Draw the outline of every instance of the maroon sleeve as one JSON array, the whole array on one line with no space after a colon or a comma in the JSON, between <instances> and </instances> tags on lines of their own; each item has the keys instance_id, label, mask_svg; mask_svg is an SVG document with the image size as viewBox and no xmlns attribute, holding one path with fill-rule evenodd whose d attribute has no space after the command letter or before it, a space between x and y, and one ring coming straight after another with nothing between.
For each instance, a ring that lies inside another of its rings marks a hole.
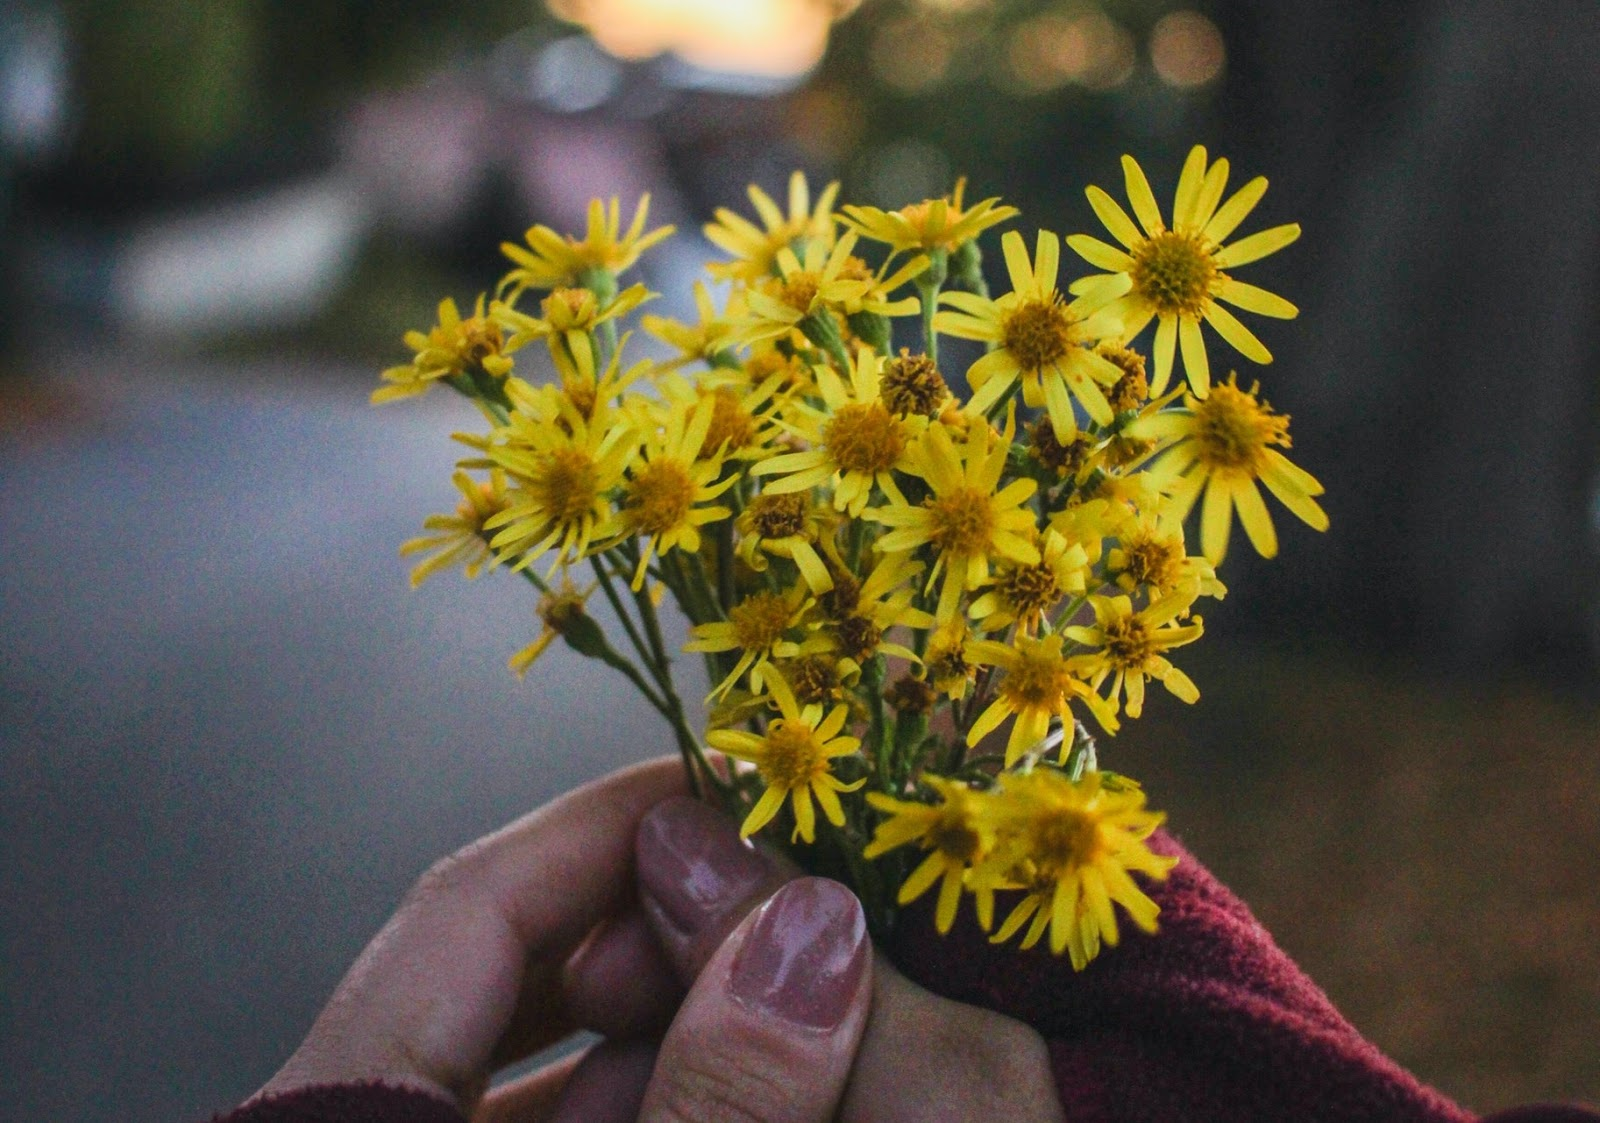
<instances>
[{"instance_id":1,"label":"maroon sleeve","mask_svg":"<svg viewBox=\"0 0 1600 1123\"><path fill-rule=\"evenodd\" d=\"M466 1123L465 1118L454 1105L425 1092L373 1083L313 1086L263 1098L214 1118L212 1123Z\"/></svg>"},{"instance_id":2,"label":"maroon sleeve","mask_svg":"<svg viewBox=\"0 0 1600 1123\"><path fill-rule=\"evenodd\" d=\"M1121 946L1103 951L1082 973L1041 945L1028 952L990 945L964 909L956 929L941 939L925 916L910 916L895 939L894 959L910 976L946 996L1008 1013L1032 1025L1045 1037L1066 1114L1075 1123L1131 1123L1135 1121L1391 1123L1464 1123L1477 1117L1416 1080L1370 1044L1339 1014L1325 994L1279 949L1248 909L1170 836L1158 831L1151 848L1181 859L1164 884L1146 886L1161 907L1160 932L1151 937L1124 923ZM1536 1108L1497 1118L1497 1123L1600 1123L1600 1117L1577 1109Z\"/></svg>"}]
</instances>

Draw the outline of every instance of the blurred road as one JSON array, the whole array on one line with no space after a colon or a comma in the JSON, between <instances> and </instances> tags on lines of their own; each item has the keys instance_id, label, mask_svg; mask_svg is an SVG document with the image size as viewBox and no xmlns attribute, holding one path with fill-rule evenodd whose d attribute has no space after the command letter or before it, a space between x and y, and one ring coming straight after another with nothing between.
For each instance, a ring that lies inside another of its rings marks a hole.
<instances>
[{"instance_id":1,"label":"blurred road","mask_svg":"<svg viewBox=\"0 0 1600 1123\"><path fill-rule=\"evenodd\" d=\"M111 355L65 358L45 387L72 404L70 422L0 431L0 996L0 1070L7 1075L0 1117L75 1123L115 1118L131 1123L201 1119L252 1092L289 1053L347 964L428 862L587 778L667 748L654 715L620 680L558 648L521 684L504 660L534 634L533 599L523 584L497 572L472 585L449 573L412 593L396 548L430 512L452 508L450 429L470 426L473 415L443 395L376 411L365 404L369 373L206 365L156 370Z\"/></svg>"}]
</instances>

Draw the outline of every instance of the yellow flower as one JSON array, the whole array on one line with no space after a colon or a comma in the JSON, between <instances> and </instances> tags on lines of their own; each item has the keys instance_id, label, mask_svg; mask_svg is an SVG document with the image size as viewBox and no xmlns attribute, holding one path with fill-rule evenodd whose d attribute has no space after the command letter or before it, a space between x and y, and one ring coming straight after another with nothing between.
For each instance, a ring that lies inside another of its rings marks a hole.
<instances>
[{"instance_id":1,"label":"yellow flower","mask_svg":"<svg viewBox=\"0 0 1600 1123\"><path fill-rule=\"evenodd\" d=\"M1026 566L1040 563L1040 553L1031 540L1035 526L1033 513L1025 505L1038 486L1033 479L1018 479L997 490L1011 444L1012 426L1008 419L1006 434L997 436L985 421L975 420L958 449L942 425L933 425L913 451L906 469L924 479L934 494L915 507L896 492L889 505L866 511L866 517L894 528L877 540L877 549L886 553L910 552L930 543L939 553L928 579L928 588L944 573L935 616L942 621L957 613L962 592L979 588L989 579L991 558L1001 557Z\"/></svg>"},{"instance_id":2,"label":"yellow flower","mask_svg":"<svg viewBox=\"0 0 1600 1123\"><path fill-rule=\"evenodd\" d=\"M850 233L829 248L829 243L817 238L805 242L803 260L786 246L777 251L775 265L777 275L755 283L745 294L745 318L737 325L732 339L741 345L780 339L799 329L808 317L827 316L830 309L842 312L847 304L868 301L873 285L871 274L853 268L847 271L856 237Z\"/></svg>"},{"instance_id":3,"label":"yellow flower","mask_svg":"<svg viewBox=\"0 0 1600 1123\"><path fill-rule=\"evenodd\" d=\"M848 389L828 365L814 369L825 412L796 401L787 415L780 415L780 423L812 446L804 451L776 456L751 467L751 476L779 475L763 488L768 495L798 492L832 481L834 508L857 518L865 507L875 484L884 492L898 495L890 471L906 469L915 436L927 425L922 417L900 418L889 411L880 398L880 374L884 359L862 347L851 366Z\"/></svg>"},{"instance_id":4,"label":"yellow flower","mask_svg":"<svg viewBox=\"0 0 1600 1123\"><path fill-rule=\"evenodd\" d=\"M702 459L720 455L731 460L757 460L772 454L771 442L777 431L774 416L780 404L773 399L782 382L778 376L769 377L763 384L751 387L738 371L720 369L697 374L692 381L674 373L659 381L658 386L670 400L691 403L702 401L710 403L712 418L700 455Z\"/></svg>"},{"instance_id":5,"label":"yellow flower","mask_svg":"<svg viewBox=\"0 0 1600 1123\"><path fill-rule=\"evenodd\" d=\"M575 587L564 573L560 587L544 595L538 603L536 611L542 623L541 633L531 644L512 655L507 665L521 678L557 637L566 634L586 615L586 600L599 583L591 583L586 589L580 590Z\"/></svg>"},{"instance_id":6,"label":"yellow flower","mask_svg":"<svg viewBox=\"0 0 1600 1123\"><path fill-rule=\"evenodd\" d=\"M952 701L964 700L976 675L976 667L965 658L965 648L972 637L965 617L958 615L938 625L930 637L922 661L922 674L924 681Z\"/></svg>"},{"instance_id":7,"label":"yellow flower","mask_svg":"<svg viewBox=\"0 0 1600 1123\"><path fill-rule=\"evenodd\" d=\"M1130 871L1163 881L1178 859L1153 853L1145 842L1166 816L1145 809L1145 793L1132 781L1091 771L1076 782L1048 767L1021 774L1000 775L1001 829L1010 837L993 855L991 877L974 876L976 884L1001 882L1028 890L991 939L997 943L1006 942L1031 920L1021 945L1024 950L1035 945L1048 928L1052 953L1069 952L1074 969L1081 970L1099 953L1101 945L1115 946L1120 938L1114 905L1120 905L1138 927L1153 934L1160 909L1131 878Z\"/></svg>"},{"instance_id":8,"label":"yellow flower","mask_svg":"<svg viewBox=\"0 0 1600 1123\"><path fill-rule=\"evenodd\" d=\"M416 331L407 332L403 342L416 353L413 362L384 370L380 377L389 384L371 392L370 402L378 404L424 393L438 380L479 372L497 380L503 380L511 373L513 362L500 326L484 314L484 298L479 295L472 317L462 318L453 299L447 298L438 305L438 324L426 334Z\"/></svg>"},{"instance_id":9,"label":"yellow flower","mask_svg":"<svg viewBox=\"0 0 1600 1123\"><path fill-rule=\"evenodd\" d=\"M500 290L514 295L526 289L551 289L583 285L590 271L599 270L615 275L632 266L644 251L673 234L674 226L663 226L644 234L650 199L646 193L640 199L628 231L622 234L619 199L612 196L608 207L596 198L589 203L586 236L580 241L539 224L526 231L527 248L504 242L500 248L517 266L500 281Z\"/></svg>"},{"instance_id":10,"label":"yellow flower","mask_svg":"<svg viewBox=\"0 0 1600 1123\"><path fill-rule=\"evenodd\" d=\"M899 417L918 415L932 419L940 416L950 398L948 387L936 364L928 356L921 354L914 355L902 347L899 357L887 359L880 377L880 396L887 409Z\"/></svg>"},{"instance_id":11,"label":"yellow flower","mask_svg":"<svg viewBox=\"0 0 1600 1123\"><path fill-rule=\"evenodd\" d=\"M1063 630L1067 638L1096 650L1069 659L1072 669L1088 676L1090 687L1097 692L1107 677L1113 677L1108 700L1114 710L1125 689L1127 715L1134 719L1141 717L1147 677L1162 682L1172 694L1191 705L1200 695L1190 677L1170 663L1163 652L1196 641L1202 633L1201 617L1192 617L1192 623L1179 625L1174 622L1186 614L1199 591L1193 585L1159 599L1136 613L1128 596L1090 596L1095 616L1094 626L1069 626Z\"/></svg>"},{"instance_id":12,"label":"yellow flower","mask_svg":"<svg viewBox=\"0 0 1600 1123\"><path fill-rule=\"evenodd\" d=\"M802 646L788 637L790 632L798 628L809 602L803 586L797 586L786 593L759 592L746 597L728 611L728 619L694 626L690 631L691 638L682 650L692 653L715 653L738 650L741 654L731 672L712 689L707 698L716 698L726 694L747 671L752 671L752 688L760 690L760 674L773 658L791 658L801 654Z\"/></svg>"},{"instance_id":13,"label":"yellow flower","mask_svg":"<svg viewBox=\"0 0 1600 1123\"><path fill-rule=\"evenodd\" d=\"M1277 536L1257 485L1258 479L1297 517L1318 531L1327 530L1329 518L1313 498L1325 490L1315 478L1292 463L1273 446L1289 448L1288 416L1275 414L1267 404L1257 400L1258 386L1247 392L1238 389L1232 373L1227 383L1218 385L1204 401L1187 395L1185 411L1165 411L1138 419L1128 428L1139 436L1174 442L1144 474L1170 492L1172 518L1181 523L1204 490L1201 524L1201 550L1210 561L1218 565L1226 554L1235 507L1255 550L1263 557L1276 556Z\"/></svg>"},{"instance_id":14,"label":"yellow flower","mask_svg":"<svg viewBox=\"0 0 1600 1123\"><path fill-rule=\"evenodd\" d=\"M1117 586L1130 594L1145 589L1153 600L1192 584L1201 595L1223 599L1228 589L1217 577L1214 565L1204 557L1187 554L1181 523L1161 516L1156 511L1143 511L1119 530L1119 543L1106 553L1107 574Z\"/></svg>"},{"instance_id":15,"label":"yellow flower","mask_svg":"<svg viewBox=\"0 0 1600 1123\"><path fill-rule=\"evenodd\" d=\"M1203 320L1244 356L1262 364L1271 362L1270 351L1218 301L1269 317L1292 318L1299 313L1294 304L1265 290L1233 279L1223 271L1259 260L1294 242L1301 232L1298 224L1279 225L1224 246L1225 241L1248 215L1267 189L1266 178L1254 178L1219 207L1230 167L1224 158L1208 166L1205 148L1196 145L1188 155L1176 189L1171 229L1166 226L1144 173L1132 156L1122 156L1127 194L1141 226L1136 226L1119 204L1097 186L1086 189L1090 204L1122 249L1086 235L1069 236L1068 243L1088 263L1111 273L1077 282L1097 285L1112 275L1128 279L1132 289L1110 311L1123 321L1122 338L1133 339L1154 316L1158 324L1154 343L1155 375L1151 393L1161 395L1171 375L1175 349L1180 350L1186 377L1195 397L1205 398L1210 386L1209 364L1200 325Z\"/></svg>"},{"instance_id":16,"label":"yellow flower","mask_svg":"<svg viewBox=\"0 0 1600 1123\"><path fill-rule=\"evenodd\" d=\"M837 793L857 790L866 780L845 784L832 775L830 761L857 753L861 742L857 738L839 735L845 724L848 708L838 704L824 718L821 705L799 706L789 686L780 675L769 669L763 676L764 685L779 709L780 717L770 720L763 736L735 730L713 730L707 733L707 744L729 756L754 763L766 788L741 825L741 837L748 837L770 822L787 798L791 801L796 822L794 838L810 843L815 839L814 797L828 821L839 827L844 824L844 812Z\"/></svg>"},{"instance_id":17,"label":"yellow flower","mask_svg":"<svg viewBox=\"0 0 1600 1123\"><path fill-rule=\"evenodd\" d=\"M1013 646L983 639L968 641L963 656L972 664L997 666L1003 673L996 686L996 698L974 722L967 736L968 747L974 746L1011 716L1016 719L1007 742L1004 762L1009 767L1046 738L1052 719L1059 719L1065 729L1074 726L1070 703L1080 699L1108 732L1117 730L1116 714L1076 675L1062 653L1063 635L1052 634L1041 637L1017 636Z\"/></svg>"},{"instance_id":18,"label":"yellow flower","mask_svg":"<svg viewBox=\"0 0 1600 1123\"><path fill-rule=\"evenodd\" d=\"M958 310L936 315L935 328L956 337L986 341L997 346L973 364L966 375L975 392L964 409L971 415L985 415L1020 378L1026 405L1046 408L1057 438L1065 443L1077 429L1072 402L1075 397L1096 424L1109 425L1114 416L1101 385L1112 386L1122 377L1121 369L1093 350L1093 344L1121 332L1121 320L1106 307L1128 290L1127 277L1111 278L1090 287L1067 304L1056 287L1060 243L1056 234L1041 230L1038 234L1034 261L1030 264L1022 237L1014 231L1004 234L1002 245L1013 290L995 301L964 292L941 293L940 302Z\"/></svg>"},{"instance_id":19,"label":"yellow flower","mask_svg":"<svg viewBox=\"0 0 1600 1123\"><path fill-rule=\"evenodd\" d=\"M765 493L755 496L740 514L735 525L739 534L738 555L757 574L768 570L766 554L787 558L793 562L807 585L815 595L826 593L834 587L834 580L815 546L833 533L833 519L815 509L805 491L779 494Z\"/></svg>"},{"instance_id":20,"label":"yellow flower","mask_svg":"<svg viewBox=\"0 0 1600 1123\"><path fill-rule=\"evenodd\" d=\"M633 582L634 590L641 588L648 565L654 553L664 554L676 548L697 554L701 543L700 527L732 516L731 510L723 506L700 506L718 497L737 482L737 474L717 482L725 463L720 455L705 459L699 457L714 416L714 404L706 399L692 406L680 402L674 405L661 432L647 436L641 457L631 464L619 518L625 531L645 540Z\"/></svg>"},{"instance_id":21,"label":"yellow flower","mask_svg":"<svg viewBox=\"0 0 1600 1123\"><path fill-rule=\"evenodd\" d=\"M837 182L827 185L813 208L805 176L796 170L789 181L787 216L767 194L754 184L749 186L748 195L765 227L761 228L727 208L718 208L714 213L716 221L703 227L707 239L736 258L733 262L709 264L708 271L715 277L753 282L772 273L778 252L799 240L817 240L831 246L834 231L833 202L840 188Z\"/></svg>"},{"instance_id":22,"label":"yellow flower","mask_svg":"<svg viewBox=\"0 0 1600 1123\"><path fill-rule=\"evenodd\" d=\"M508 506L504 471L495 468L486 482L475 481L465 471L456 470L451 479L463 497L453 515L433 515L424 520L424 528L437 533L410 539L399 547L402 556L432 551L432 556L425 559L413 568L409 579L413 588L433 574L456 565L462 565L469 580L476 578L486 565L491 566L499 561L489 547L484 527L486 521Z\"/></svg>"},{"instance_id":23,"label":"yellow flower","mask_svg":"<svg viewBox=\"0 0 1600 1123\"><path fill-rule=\"evenodd\" d=\"M670 318L646 314L639 321L645 331L678 350L679 357L662 364L662 369L674 370L690 362L699 361L715 364L731 344L734 325L744 317L742 290L735 290L730 294L725 312L719 314L703 281L695 281L693 289L698 318L692 326Z\"/></svg>"},{"instance_id":24,"label":"yellow flower","mask_svg":"<svg viewBox=\"0 0 1600 1123\"><path fill-rule=\"evenodd\" d=\"M1087 552L1081 544L1070 542L1052 527L1044 535L1038 564L1003 563L992 578L988 590L971 604L969 612L984 632L995 632L1015 623L1023 634L1033 633L1047 624L1049 614L1067 594L1084 594L1089 563Z\"/></svg>"},{"instance_id":25,"label":"yellow flower","mask_svg":"<svg viewBox=\"0 0 1600 1123\"><path fill-rule=\"evenodd\" d=\"M921 896L936 882L941 883L935 917L938 932L947 933L953 925L967 868L985 859L995 844L995 831L987 814L985 794L964 784L924 773L922 779L942 800L936 805L893 798L874 791L866 795L867 803L890 816L877 824L872 841L864 848L863 857L872 859L906 844L916 843L928 853L901 885L896 902L905 906ZM992 894L987 900L992 908Z\"/></svg>"},{"instance_id":26,"label":"yellow flower","mask_svg":"<svg viewBox=\"0 0 1600 1123\"><path fill-rule=\"evenodd\" d=\"M603 306L593 292L585 288L556 288L541 301L541 318L525 314L502 302L496 302L492 309L493 318L503 327L514 332L509 344L512 350L538 338L546 340L557 366L571 366L583 377L592 381L598 376L593 334L599 325L627 314L653 296L643 285L633 285L617 294Z\"/></svg>"},{"instance_id":27,"label":"yellow flower","mask_svg":"<svg viewBox=\"0 0 1600 1123\"><path fill-rule=\"evenodd\" d=\"M558 393L540 395L512 384L513 409L506 425L496 429L485 451L490 461L503 468L514 485L507 508L485 521L485 530L498 530L489 544L502 556L519 558L514 568L522 569L553 548L557 553L551 570L586 555L594 541L607 539L619 529L608 495L621 482L624 470L634 454L638 439L630 426L620 423L610 410L600 409L596 417L586 417L568 397Z\"/></svg>"},{"instance_id":28,"label":"yellow flower","mask_svg":"<svg viewBox=\"0 0 1600 1123\"><path fill-rule=\"evenodd\" d=\"M929 252L939 250L952 251L962 244L975 238L983 231L1020 213L1016 207L999 204L999 197L991 197L964 209L962 205L966 178L957 179L952 195L905 206L896 211L885 211L875 207L843 206L844 222L863 236L888 245L896 252L914 250Z\"/></svg>"},{"instance_id":29,"label":"yellow flower","mask_svg":"<svg viewBox=\"0 0 1600 1123\"><path fill-rule=\"evenodd\" d=\"M860 666L879 652L912 662L918 661L915 653L902 645L885 639L893 628L925 629L933 626L934 618L913 605L914 592L907 584L920 572L921 566L904 555L888 555L881 558L864 580L859 581L850 573L839 573L831 591L820 597L818 603L827 619L826 632L830 650L836 651L855 666Z\"/></svg>"}]
</instances>

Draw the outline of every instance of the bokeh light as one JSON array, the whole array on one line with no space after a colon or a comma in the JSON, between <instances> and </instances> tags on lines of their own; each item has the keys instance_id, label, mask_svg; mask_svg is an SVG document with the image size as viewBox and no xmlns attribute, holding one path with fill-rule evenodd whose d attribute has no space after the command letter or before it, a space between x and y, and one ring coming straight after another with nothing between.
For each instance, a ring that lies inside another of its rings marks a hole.
<instances>
[{"instance_id":1,"label":"bokeh light","mask_svg":"<svg viewBox=\"0 0 1600 1123\"><path fill-rule=\"evenodd\" d=\"M1195 11L1180 11L1167 14L1154 25L1150 41L1150 55L1155 72L1163 82L1181 89L1195 88L1213 82L1222 74L1226 59L1225 45L1221 32L1209 18Z\"/></svg>"},{"instance_id":2,"label":"bokeh light","mask_svg":"<svg viewBox=\"0 0 1600 1123\"><path fill-rule=\"evenodd\" d=\"M639 60L670 52L695 65L723 72L774 77L796 76L812 69L823 56L831 23L852 11L855 5L834 0L548 0L549 9L558 17L585 27L605 50L620 59Z\"/></svg>"},{"instance_id":3,"label":"bokeh light","mask_svg":"<svg viewBox=\"0 0 1600 1123\"><path fill-rule=\"evenodd\" d=\"M955 35L948 29L930 20L909 17L886 23L878 30L871 45L870 62L874 75L885 85L899 92L910 94L924 93L937 87L948 77L957 42Z\"/></svg>"},{"instance_id":4,"label":"bokeh light","mask_svg":"<svg viewBox=\"0 0 1600 1123\"><path fill-rule=\"evenodd\" d=\"M1125 83L1134 72L1137 55L1131 32L1104 13L1095 11L1070 16L1049 12L1021 22L1011 31L1004 56L1007 83L1024 92L1043 93L1072 83L1094 90L1111 90Z\"/></svg>"}]
</instances>

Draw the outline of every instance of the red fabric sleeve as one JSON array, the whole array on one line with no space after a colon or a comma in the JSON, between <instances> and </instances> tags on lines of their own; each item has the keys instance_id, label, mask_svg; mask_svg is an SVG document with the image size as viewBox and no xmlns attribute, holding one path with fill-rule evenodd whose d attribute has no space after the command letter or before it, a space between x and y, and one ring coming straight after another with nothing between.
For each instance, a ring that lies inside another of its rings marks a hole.
<instances>
[{"instance_id":1,"label":"red fabric sleeve","mask_svg":"<svg viewBox=\"0 0 1600 1123\"><path fill-rule=\"evenodd\" d=\"M1042 945L1027 952L990 945L965 908L955 930L941 939L925 915L909 916L896 937L893 958L912 978L949 997L1005 1012L1032 1025L1045 1037L1067 1118L1076 1123L1171 1123L1175 1120L1226 1123L1463 1123L1476 1117L1415 1079L1367 1042L1278 947L1248 909L1170 836L1160 831L1151 840L1152 849L1181 859L1165 883L1145 886L1161 907L1160 932L1150 937L1125 923L1120 947L1104 950L1081 974ZM1600 1115L1559 1115L1571 1109L1524 1109L1559 1113L1508 1118L1506 1123L1555 1123L1571 1118L1600 1122Z\"/></svg>"},{"instance_id":2,"label":"red fabric sleeve","mask_svg":"<svg viewBox=\"0 0 1600 1123\"><path fill-rule=\"evenodd\" d=\"M374 1083L313 1086L266 1097L213 1119L211 1123L466 1123L465 1118L454 1105L424 1092Z\"/></svg>"}]
</instances>

